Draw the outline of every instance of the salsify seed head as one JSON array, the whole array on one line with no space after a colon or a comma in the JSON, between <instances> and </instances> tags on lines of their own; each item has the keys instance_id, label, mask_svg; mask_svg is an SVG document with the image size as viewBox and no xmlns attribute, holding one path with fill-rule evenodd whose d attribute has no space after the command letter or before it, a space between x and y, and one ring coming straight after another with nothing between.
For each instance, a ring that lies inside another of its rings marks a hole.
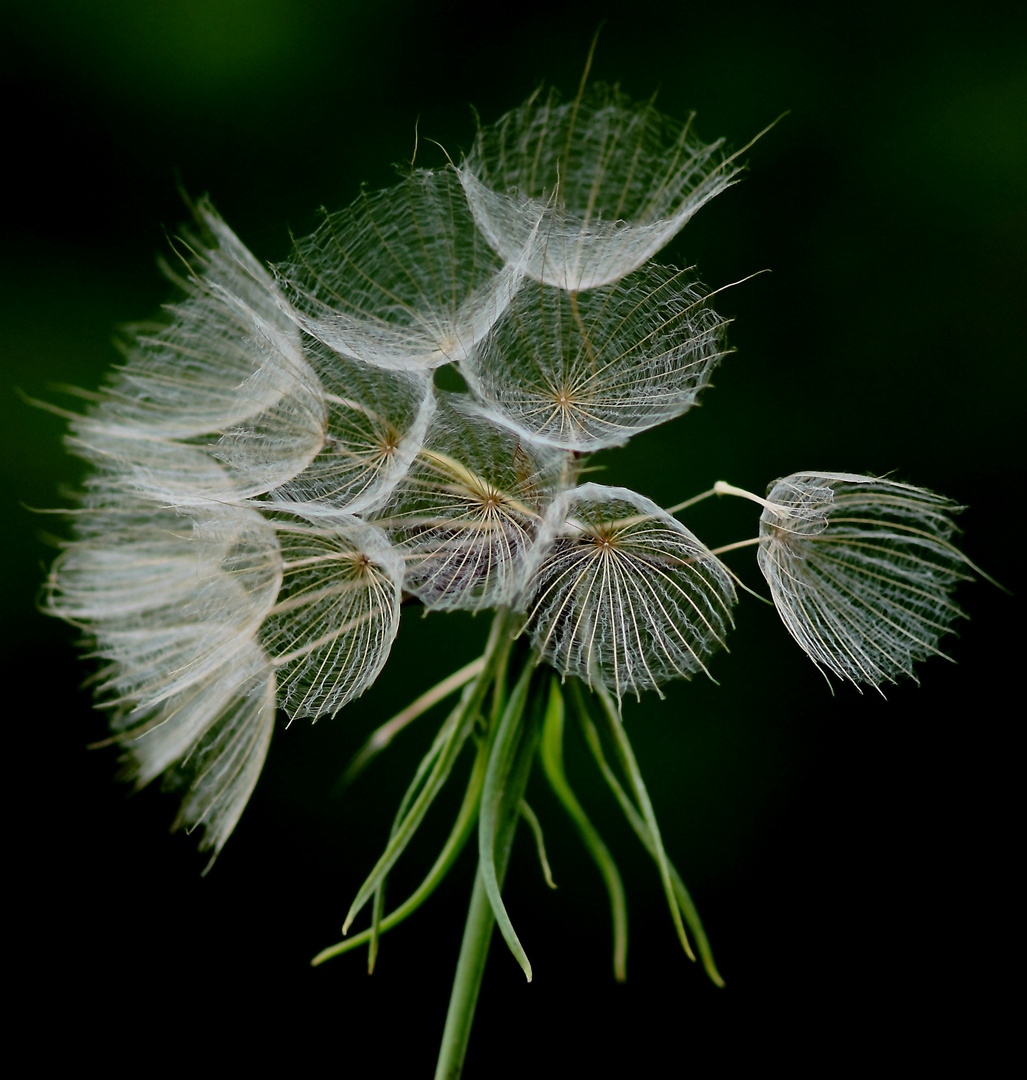
<instances>
[{"instance_id":1,"label":"salsify seed head","mask_svg":"<svg viewBox=\"0 0 1027 1080\"><path fill-rule=\"evenodd\" d=\"M565 103L541 93L479 133L468 157L435 170L421 169L331 215L276 268L263 267L204 199L194 206L195 227L176 244L181 299L167 308L167 324L128 335L124 364L71 427L67 445L91 464L70 539L49 576L49 609L82 629L103 667L97 682L129 775L140 785L162 775L185 791L178 822L205 829L203 844L217 852L233 829L260 773L278 705L291 717L330 717L371 686L387 662L406 598L435 610L513 609L533 646L533 659L621 699L703 671L733 624L734 581L716 555L670 514L629 489L579 482L586 453L617 445L690 409L726 352L725 323L691 273L652 260L700 207L737 180L735 156L616 89L598 86ZM967 566L953 547L952 504L920 488L841 473L802 473L777 482L763 502L759 561L788 630L819 666L855 683L891 680L931 653L958 611L947 597ZM454 366L467 392L443 393L435 383L444 365Z\"/></svg>"}]
</instances>

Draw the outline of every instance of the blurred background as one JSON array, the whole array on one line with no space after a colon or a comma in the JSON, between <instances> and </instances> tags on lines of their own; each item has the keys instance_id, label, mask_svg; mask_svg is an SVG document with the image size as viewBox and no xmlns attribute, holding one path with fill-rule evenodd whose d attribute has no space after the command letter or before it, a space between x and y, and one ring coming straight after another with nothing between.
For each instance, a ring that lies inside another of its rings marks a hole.
<instances>
[{"instance_id":1,"label":"blurred background","mask_svg":"<svg viewBox=\"0 0 1027 1080\"><path fill-rule=\"evenodd\" d=\"M724 479L753 490L800 468L889 473L965 502L966 554L1022 598L1021 517L1027 221L1027 18L1006 5L868 3L823 5L551 3L527 10L452 2L272 0L39 0L5 6L3 65L8 191L0 308L3 382L0 466L15 525L4 533L3 659L8 670L9 871L20 914L14 928L18 998L78 1038L78 1059L192 1058L191 1034L216 1033L207 1062L288 1053L299 1071L329 1056L345 1071L377 1055L382 1076L424 1076L434 1067L474 866L468 852L427 907L383 939L377 972L368 978L360 952L310 970L308 959L336 939L350 900L383 846L395 807L440 718L424 718L342 794L337 778L367 735L413 696L480 651L487 620L410 612L379 684L332 721L279 725L265 772L238 829L208 877L191 838L166 833L178 802L154 788L133 796L114 781L115 751L85 749L105 734L71 630L37 613L41 581L66 522L32 510L64 506L82 471L61 447L63 421L22 398L67 404L61 385L95 388L117 356L111 340L118 324L152 316L171 295L155 264L186 215L180 193L205 194L261 260L276 260L329 209L393 181L393 163L409 161L419 124L419 165L439 165L471 146L477 114L490 123L546 81L573 95L595 30L602 25L592 75L681 118L696 109L698 134L742 145L785 110L790 114L746 153L749 175L694 219L661 258L697 268L710 287L771 270L720 296L735 348L698 410L597 459L604 482L628 485L667 506ZM717 991L678 948L656 875L571 732L569 775L623 870L632 920L627 985L612 981L608 908L600 880L549 793L537 783L528 795L543 824L558 890L550 893L522 834L507 882L508 907L537 974L529 987L499 941L486 974L466 1075L655 1073L663 1058L730 1069L776 1060L815 1074L864 1056L924 1062L973 1051L981 1069L1009 1010L996 981L1021 942L1013 928L1011 890L1016 599L981 581L958 594L971 619L947 642L953 659L921 665L921 683L868 694L827 686L765 605L743 597L730 653L714 658L714 683L679 684L625 712L668 848L702 912L727 988ZM390 898L402 899L431 863L456 811L455 788L391 879ZM711 546L753 535L756 518L746 503L705 503L684 520ZM751 551L730 557L747 584L762 587Z\"/></svg>"}]
</instances>

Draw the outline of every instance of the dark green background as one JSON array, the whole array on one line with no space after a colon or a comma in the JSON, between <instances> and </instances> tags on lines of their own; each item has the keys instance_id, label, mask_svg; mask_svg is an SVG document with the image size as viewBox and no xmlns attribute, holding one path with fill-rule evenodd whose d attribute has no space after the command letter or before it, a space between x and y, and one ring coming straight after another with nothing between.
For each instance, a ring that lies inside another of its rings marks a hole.
<instances>
[{"instance_id":1,"label":"dark green background","mask_svg":"<svg viewBox=\"0 0 1027 1080\"><path fill-rule=\"evenodd\" d=\"M25 508L62 506L80 468L60 449L61 419L23 404L14 392L61 403L59 383L95 387L116 356L110 340L118 323L151 316L169 294L154 264L185 214L175 185L205 193L261 259L279 259L316 216L392 179L390 163L409 159L419 116L422 165L469 147L473 104L491 122L546 79L573 94L594 29L605 20L592 74L681 117L696 108L700 134L741 145L784 110L792 112L747 154L751 173L694 220L663 257L696 265L711 286L772 269L721 297L736 347L699 410L599 459L605 478L669 505L723 478L754 490L798 468L889 472L967 503L965 551L1019 595L1027 224L1027 20L988 4L719 5L579 4L488 11L482 3L331 3L314 0L71 0L8 6L4 52L7 205L0 313L5 383L0 461L14 526L4 530L9 890L16 898L14 995L68 1037L41 1051L91 1062L177 1060L183 1072L203 1059L241 1065L253 1056L308 1074L327 1058L344 1076L376 1052L383 1076L427 1076L435 1059L473 866L466 858L428 907L384 939L378 972L369 980L356 954L311 972L306 960L334 939L350 899L384 842L392 812L433 727L424 721L340 799L331 787L348 758L377 723L480 648L485 619L409 615L380 684L331 722L278 726L267 769L238 830L207 879L191 839L166 835L176 802L153 789L131 799L113 782L114 752L85 750L105 729L91 706L72 632L32 609L62 521ZM859 1057L922 1067L972 1051L984 1072L1010 1006L1000 980L1013 940L1010 861L1022 659L1013 622L1020 601L982 583L959 592L971 619L948 644L957 662L922 665L922 683L877 694L830 690L763 605L743 599L731 651L713 661L718 683L679 684L626 714L672 857L695 893L728 986L719 992L679 953L654 874L572 739L570 774L622 865L633 915L628 985L610 977L608 916L599 881L545 790L533 790L559 889L549 894L526 843L514 855L507 902L537 974L530 987L500 945L486 976L467 1076L654 1074L662 1057L731 1074L759 1063L822 1076ZM685 519L712 546L752 534L749 506L716 503ZM392 882L393 900L415 884L445 833L451 799ZM760 576L744 551L732 563L754 588Z\"/></svg>"}]
</instances>

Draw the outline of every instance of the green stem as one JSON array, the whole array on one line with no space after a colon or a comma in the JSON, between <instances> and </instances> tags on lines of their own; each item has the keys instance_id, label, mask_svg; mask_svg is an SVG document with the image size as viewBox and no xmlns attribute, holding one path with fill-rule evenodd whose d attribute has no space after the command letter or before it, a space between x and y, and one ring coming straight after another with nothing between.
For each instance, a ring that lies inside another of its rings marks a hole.
<instances>
[{"instance_id":1,"label":"green stem","mask_svg":"<svg viewBox=\"0 0 1027 1080\"><path fill-rule=\"evenodd\" d=\"M436 1080L456 1080L461 1074L468 1044L495 920L480 867L476 875L450 1000L435 1076Z\"/></svg>"},{"instance_id":2,"label":"green stem","mask_svg":"<svg viewBox=\"0 0 1027 1080\"><path fill-rule=\"evenodd\" d=\"M457 1080L462 1072L488 952L496 919L482 867L479 862L466 923L434 1080ZM506 781L492 849L490 875L498 889L502 888L520 815L519 809L530 773L538 733L538 710L534 701L528 711L528 722Z\"/></svg>"},{"instance_id":3,"label":"green stem","mask_svg":"<svg viewBox=\"0 0 1027 1080\"><path fill-rule=\"evenodd\" d=\"M385 851L354 899L342 928L344 936L363 906L376 891L418 828L432 802L444 784L463 745L479 718L479 710L498 669L504 662L512 641L511 633L514 617L503 608L495 616L486 648L482 671L474 681L465 687L460 702L444 723L432 747L422 761L402 802Z\"/></svg>"}]
</instances>

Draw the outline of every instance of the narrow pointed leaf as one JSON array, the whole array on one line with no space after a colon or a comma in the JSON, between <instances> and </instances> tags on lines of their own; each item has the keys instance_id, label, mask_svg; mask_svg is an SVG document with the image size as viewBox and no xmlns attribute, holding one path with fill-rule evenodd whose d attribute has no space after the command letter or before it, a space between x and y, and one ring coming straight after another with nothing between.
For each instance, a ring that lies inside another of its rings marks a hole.
<instances>
[{"instance_id":1,"label":"narrow pointed leaf","mask_svg":"<svg viewBox=\"0 0 1027 1080\"><path fill-rule=\"evenodd\" d=\"M580 686L573 684L571 688L571 696L584 737L602 773L632 828L652 857L656 860L656 851L648 825L622 786L614 771L607 761L602 746L601 741L586 704ZM668 861L668 868L676 897L686 921L691 929L708 975L716 985L723 986L724 982L716 967L711 948L696 907L676 868Z\"/></svg>"},{"instance_id":2,"label":"narrow pointed leaf","mask_svg":"<svg viewBox=\"0 0 1027 1080\"><path fill-rule=\"evenodd\" d=\"M380 919L378 933L383 933L400 924L426 901L445 877L470 837L477 819L481 794L491 747L491 741L481 740L462 803L453 827L438 857L419 887L396 909ZM311 962L315 966L333 957L349 951L373 940L373 927L320 952Z\"/></svg>"},{"instance_id":3,"label":"narrow pointed leaf","mask_svg":"<svg viewBox=\"0 0 1027 1080\"><path fill-rule=\"evenodd\" d=\"M571 789L563 766L564 701L558 682L552 679L540 746L540 754L544 771L552 789L570 817L602 877L610 900L613 928L613 963L615 978L622 983L626 978L627 934L627 907L622 879L614 860Z\"/></svg>"},{"instance_id":4,"label":"narrow pointed leaf","mask_svg":"<svg viewBox=\"0 0 1027 1080\"><path fill-rule=\"evenodd\" d=\"M498 926L511 951L530 983L532 977L531 966L514 929L502 900L497 875L495 856L497 833L501 826L504 812L517 814L517 805L511 808L507 803L507 783L514 768L519 744L524 736L523 721L528 688L533 674L529 665L520 676L505 709L491 754L482 797L479 824L479 864L485 887Z\"/></svg>"}]
</instances>

